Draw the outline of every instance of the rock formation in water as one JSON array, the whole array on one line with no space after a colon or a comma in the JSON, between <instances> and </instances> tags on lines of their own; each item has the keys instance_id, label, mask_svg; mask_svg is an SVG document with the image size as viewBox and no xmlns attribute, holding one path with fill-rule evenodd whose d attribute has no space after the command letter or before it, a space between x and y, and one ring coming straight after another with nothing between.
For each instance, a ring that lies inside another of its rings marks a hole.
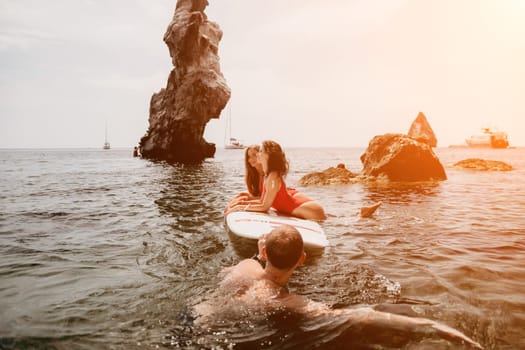
<instances>
[{"instance_id":1,"label":"rock formation in water","mask_svg":"<svg viewBox=\"0 0 525 350\"><path fill-rule=\"evenodd\" d=\"M409 128L408 136L416 140L427 144L432 147L437 147L437 139L432 129L425 116L421 111L411 125L410 130Z\"/></svg>"},{"instance_id":2,"label":"rock formation in water","mask_svg":"<svg viewBox=\"0 0 525 350\"><path fill-rule=\"evenodd\" d=\"M218 118L229 99L231 93L220 70L218 51L218 44L222 36L222 31L216 23L208 21L204 9L208 4L208 0L178 0L174 16L164 36L164 40L168 47L174 68L168 77L167 86L152 96L150 105L149 128L140 141L140 152L143 158L185 163L197 163L215 155L215 144L206 142L203 137L205 126L211 118Z\"/></svg>"},{"instance_id":3,"label":"rock formation in water","mask_svg":"<svg viewBox=\"0 0 525 350\"><path fill-rule=\"evenodd\" d=\"M359 174L354 174L345 169L343 165L336 168L331 167L321 172L313 172L302 177L299 181L302 186L340 184L361 183L379 180L400 181L413 181L446 180L447 178L444 168L432 149L438 142L424 114L420 112L410 127L409 135L401 134L388 134L376 136L371 140L367 149L360 158L363 164L363 171Z\"/></svg>"},{"instance_id":4,"label":"rock formation in water","mask_svg":"<svg viewBox=\"0 0 525 350\"><path fill-rule=\"evenodd\" d=\"M347 170L344 164L338 164L337 167L331 167L321 172L316 172L310 173L304 176L299 180L299 184L304 186L317 185L324 185L347 184L354 183L358 182L358 175L351 172L352 171Z\"/></svg>"},{"instance_id":5,"label":"rock formation in water","mask_svg":"<svg viewBox=\"0 0 525 350\"><path fill-rule=\"evenodd\" d=\"M455 163L452 167L457 168L472 170L487 171L507 171L514 170L512 166L504 162L500 161L488 160L476 158L470 158Z\"/></svg>"},{"instance_id":6,"label":"rock formation in water","mask_svg":"<svg viewBox=\"0 0 525 350\"><path fill-rule=\"evenodd\" d=\"M363 175L367 176L382 177L386 176L390 181L414 181L443 180L447 179L445 171L443 166L428 144L420 142L403 134L387 134L376 136L371 140L367 149L360 158L363 165Z\"/></svg>"}]
</instances>

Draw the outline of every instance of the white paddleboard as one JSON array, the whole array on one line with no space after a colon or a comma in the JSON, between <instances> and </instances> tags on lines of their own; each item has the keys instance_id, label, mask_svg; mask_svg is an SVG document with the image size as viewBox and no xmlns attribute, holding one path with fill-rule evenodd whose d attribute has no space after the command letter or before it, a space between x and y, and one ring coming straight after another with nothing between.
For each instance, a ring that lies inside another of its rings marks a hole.
<instances>
[{"instance_id":1,"label":"white paddleboard","mask_svg":"<svg viewBox=\"0 0 525 350\"><path fill-rule=\"evenodd\" d=\"M238 211L229 213L225 219L227 228L236 236L256 240L262 235L269 232L280 225L286 224L295 227L302 236L305 248L324 248L329 244L324 231L318 223L314 221L301 219L293 217L277 215L273 213L269 214L265 213L255 212Z\"/></svg>"}]
</instances>

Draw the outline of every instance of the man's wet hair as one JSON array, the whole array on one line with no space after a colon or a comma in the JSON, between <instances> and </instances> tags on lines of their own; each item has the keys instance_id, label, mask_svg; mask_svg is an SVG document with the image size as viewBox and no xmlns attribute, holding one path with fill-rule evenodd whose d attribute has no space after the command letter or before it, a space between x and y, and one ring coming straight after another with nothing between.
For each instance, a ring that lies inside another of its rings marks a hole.
<instances>
[{"instance_id":1,"label":"man's wet hair","mask_svg":"<svg viewBox=\"0 0 525 350\"><path fill-rule=\"evenodd\" d=\"M299 260L303 252L303 241L301 235L294 227L287 225L283 225L273 229L266 238L266 252L268 259L273 266L280 269L288 269L293 267Z\"/></svg>"}]
</instances>

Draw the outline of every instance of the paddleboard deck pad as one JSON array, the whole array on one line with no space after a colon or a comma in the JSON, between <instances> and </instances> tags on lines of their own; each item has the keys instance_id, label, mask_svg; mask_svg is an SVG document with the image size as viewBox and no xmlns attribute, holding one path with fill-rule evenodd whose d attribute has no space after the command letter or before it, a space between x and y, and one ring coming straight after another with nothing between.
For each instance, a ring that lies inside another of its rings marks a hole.
<instances>
[{"instance_id":1,"label":"paddleboard deck pad","mask_svg":"<svg viewBox=\"0 0 525 350\"><path fill-rule=\"evenodd\" d=\"M268 233L275 228L281 225L286 224L295 227L302 236L305 248L312 248L317 249L326 247L329 243L321 226L315 221L301 219L293 217L278 215L274 213L266 214L268 213L254 212L239 211L230 213L225 217L225 222L228 230L235 236L249 239L258 240L261 235Z\"/></svg>"}]
</instances>

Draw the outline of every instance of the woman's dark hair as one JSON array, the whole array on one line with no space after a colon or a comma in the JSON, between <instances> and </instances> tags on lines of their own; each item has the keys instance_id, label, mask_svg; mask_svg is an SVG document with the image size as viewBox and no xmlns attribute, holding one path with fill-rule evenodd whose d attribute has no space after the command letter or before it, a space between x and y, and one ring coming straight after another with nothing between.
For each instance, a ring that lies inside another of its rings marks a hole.
<instances>
[{"instance_id":1,"label":"woman's dark hair","mask_svg":"<svg viewBox=\"0 0 525 350\"><path fill-rule=\"evenodd\" d=\"M246 149L245 154L245 159L246 179L246 183L248 191L252 196L258 197L261 195L260 190L260 175L256 168L250 165L248 160L249 156L249 151L254 149L258 152L260 148L259 145L251 145Z\"/></svg>"},{"instance_id":2,"label":"woman's dark hair","mask_svg":"<svg viewBox=\"0 0 525 350\"><path fill-rule=\"evenodd\" d=\"M288 173L289 167L289 163L280 145L276 141L266 140L268 141L263 141L262 146L263 150L269 155L268 162L268 166L267 173L274 171L278 172L279 176L284 176Z\"/></svg>"}]
</instances>

